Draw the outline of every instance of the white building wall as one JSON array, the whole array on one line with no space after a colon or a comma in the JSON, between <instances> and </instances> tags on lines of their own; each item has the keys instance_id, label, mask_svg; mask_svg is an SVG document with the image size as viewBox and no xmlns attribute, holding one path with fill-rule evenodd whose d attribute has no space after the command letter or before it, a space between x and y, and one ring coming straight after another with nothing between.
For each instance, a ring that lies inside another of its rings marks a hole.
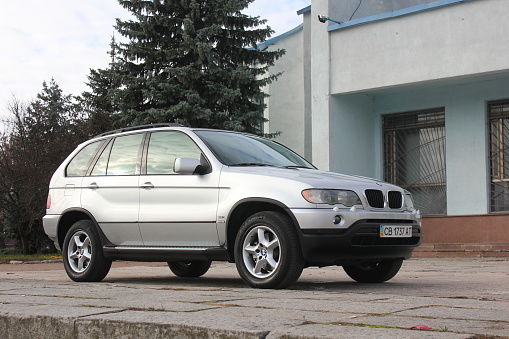
<instances>
[{"instance_id":1,"label":"white building wall","mask_svg":"<svg viewBox=\"0 0 509 339\"><path fill-rule=\"evenodd\" d=\"M326 170L330 169L330 141L329 136L331 124L330 121L331 104L330 99L330 47L329 34L326 29L326 26L320 24L316 18L319 15L329 16L329 0L322 1L312 1L311 14L311 41L309 47L311 51L311 76L311 101L312 123L312 147L313 161L314 165L321 169Z\"/></svg>"},{"instance_id":2,"label":"white building wall","mask_svg":"<svg viewBox=\"0 0 509 339\"><path fill-rule=\"evenodd\" d=\"M399 17L331 31L331 61L330 66L332 94L356 92L374 89L387 88L404 84L410 84L468 76L475 74L498 72L509 69L508 47L509 43L509 21L506 16L509 9L509 0L475 0Z\"/></svg>"},{"instance_id":3,"label":"white building wall","mask_svg":"<svg viewBox=\"0 0 509 339\"><path fill-rule=\"evenodd\" d=\"M265 126L265 133L274 133L281 132L281 134L275 138L276 141L289 146L300 155L305 156L305 118L304 61L303 30L301 30L279 40L274 44L269 47L270 50L285 49L287 53L282 58L276 61L274 66L270 70L271 74L282 72L278 80L274 82L270 85L270 93L278 93L266 99L267 109L264 114L269 121Z\"/></svg>"}]
</instances>

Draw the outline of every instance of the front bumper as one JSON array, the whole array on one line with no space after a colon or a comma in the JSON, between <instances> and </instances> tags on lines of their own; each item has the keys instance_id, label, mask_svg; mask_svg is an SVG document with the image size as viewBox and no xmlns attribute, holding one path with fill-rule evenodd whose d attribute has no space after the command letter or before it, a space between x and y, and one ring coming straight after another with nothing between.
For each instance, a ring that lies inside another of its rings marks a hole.
<instances>
[{"instance_id":1,"label":"front bumper","mask_svg":"<svg viewBox=\"0 0 509 339\"><path fill-rule=\"evenodd\" d=\"M360 220L403 220L411 224L416 223L420 225L421 222L420 215L415 212L401 211L368 210L360 209L356 210L348 209L336 209L313 208L309 209L290 209L298 224L301 230L321 229L342 230L347 229ZM337 216L342 221L338 224L335 223Z\"/></svg>"},{"instance_id":2,"label":"front bumper","mask_svg":"<svg viewBox=\"0 0 509 339\"><path fill-rule=\"evenodd\" d=\"M374 212L362 210L353 212L348 210L337 212L323 209L325 210L300 210L294 214L300 226L299 237L304 258L309 266L350 265L370 261L377 261L395 259L407 259L411 257L413 250L421 243L421 228L420 219L415 214L407 212ZM410 238L380 238L380 225L411 225L413 233ZM340 213L341 219L340 224L334 224L334 217Z\"/></svg>"}]
</instances>

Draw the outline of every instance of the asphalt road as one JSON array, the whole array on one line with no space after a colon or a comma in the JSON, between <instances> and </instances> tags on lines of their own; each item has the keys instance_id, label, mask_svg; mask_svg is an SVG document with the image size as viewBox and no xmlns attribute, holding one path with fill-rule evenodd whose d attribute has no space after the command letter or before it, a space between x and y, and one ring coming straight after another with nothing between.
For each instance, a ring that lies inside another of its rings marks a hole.
<instances>
[{"instance_id":1,"label":"asphalt road","mask_svg":"<svg viewBox=\"0 0 509 339\"><path fill-rule=\"evenodd\" d=\"M405 262L399 274L390 281L382 284L360 284L352 281L340 267L306 268L297 283L287 290L260 290L247 287L239 277L233 264L217 263L202 278L186 279L175 277L165 264L117 262L102 283L76 283L69 280L61 263L49 264L0 265L0 332L7 338L51 337L56 338L165 338L169 337L220 338L471 338L509 337L509 259L450 258L446 259L412 259ZM422 325L429 329L410 329Z\"/></svg>"}]
</instances>

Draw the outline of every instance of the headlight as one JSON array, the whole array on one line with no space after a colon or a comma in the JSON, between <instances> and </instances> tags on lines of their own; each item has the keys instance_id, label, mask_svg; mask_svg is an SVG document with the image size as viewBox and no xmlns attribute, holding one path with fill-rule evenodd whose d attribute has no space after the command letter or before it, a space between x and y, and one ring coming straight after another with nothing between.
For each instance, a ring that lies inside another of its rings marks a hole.
<instances>
[{"instance_id":1,"label":"headlight","mask_svg":"<svg viewBox=\"0 0 509 339\"><path fill-rule=\"evenodd\" d=\"M358 196L355 192L346 190L320 189L308 189L301 192L304 198L304 199L311 203L320 204L327 204L331 205L340 204L349 207L356 205L362 205L362 204Z\"/></svg>"},{"instance_id":2,"label":"headlight","mask_svg":"<svg viewBox=\"0 0 509 339\"><path fill-rule=\"evenodd\" d=\"M414 210L414 206L413 199L411 194L408 193L404 195L405 202L405 206L407 210L412 211Z\"/></svg>"}]
</instances>

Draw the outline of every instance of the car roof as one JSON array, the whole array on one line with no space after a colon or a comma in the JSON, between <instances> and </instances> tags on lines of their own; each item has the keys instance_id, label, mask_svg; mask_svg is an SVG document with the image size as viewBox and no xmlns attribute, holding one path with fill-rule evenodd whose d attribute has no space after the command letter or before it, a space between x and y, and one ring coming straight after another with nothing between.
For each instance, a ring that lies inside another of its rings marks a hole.
<instances>
[{"instance_id":1,"label":"car roof","mask_svg":"<svg viewBox=\"0 0 509 339\"><path fill-rule=\"evenodd\" d=\"M176 123L157 123L155 124L150 124L134 126L127 127L109 131L100 134L94 137L95 138L96 138L113 134L117 134L119 133L131 131L142 130L153 128L170 127L184 127L186 126Z\"/></svg>"},{"instance_id":2,"label":"car roof","mask_svg":"<svg viewBox=\"0 0 509 339\"><path fill-rule=\"evenodd\" d=\"M88 141L98 139L104 137L111 136L123 133L137 131L146 131L152 129L170 129L174 130L205 131L212 131L232 133L257 136L263 138L262 136L261 136L246 132L226 130L210 128L194 128L190 127L177 123L157 123L153 124L149 124L134 126L127 127L113 130L102 133L91 138Z\"/></svg>"}]
</instances>

